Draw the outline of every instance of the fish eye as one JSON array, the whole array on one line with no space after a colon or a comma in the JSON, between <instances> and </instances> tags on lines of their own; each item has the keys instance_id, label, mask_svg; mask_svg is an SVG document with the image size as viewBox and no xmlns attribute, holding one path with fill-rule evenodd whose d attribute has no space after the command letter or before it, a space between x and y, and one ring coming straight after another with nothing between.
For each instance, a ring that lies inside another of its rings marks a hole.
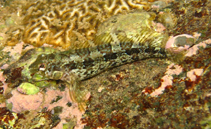
<instances>
[{"instance_id":1,"label":"fish eye","mask_svg":"<svg viewBox=\"0 0 211 129\"><path fill-rule=\"evenodd\" d=\"M46 68L44 63L43 63L39 65L39 69L40 71L44 71L45 69Z\"/></svg>"}]
</instances>

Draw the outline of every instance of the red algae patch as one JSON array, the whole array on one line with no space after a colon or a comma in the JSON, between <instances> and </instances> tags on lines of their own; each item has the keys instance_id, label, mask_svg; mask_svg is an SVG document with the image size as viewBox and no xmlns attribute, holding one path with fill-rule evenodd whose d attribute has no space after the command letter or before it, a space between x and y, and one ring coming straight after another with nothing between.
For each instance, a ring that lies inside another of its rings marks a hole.
<instances>
[{"instance_id":1,"label":"red algae patch","mask_svg":"<svg viewBox=\"0 0 211 129\"><path fill-rule=\"evenodd\" d=\"M207 39L207 40L201 42L197 44L190 48L188 52L185 56L189 57L197 54L197 50L198 51L200 47L206 48L207 45L211 44L211 39Z\"/></svg>"},{"instance_id":2,"label":"red algae patch","mask_svg":"<svg viewBox=\"0 0 211 129\"><path fill-rule=\"evenodd\" d=\"M17 113L20 112L28 110L36 110L40 108L41 108L42 101L43 99L43 95L40 93L39 93L36 95L25 95L20 93L16 90L13 90L12 93L12 94L14 96L7 100L7 103L11 103L12 105L12 111L17 112Z\"/></svg>"},{"instance_id":3,"label":"red algae patch","mask_svg":"<svg viewBox=\"0 0 211 129\"><path fill-rule=\"evenodd\" d=\"M13 90L12 92L12 96L11 98L7 100L7 104L13 105L12 106L12 111L18 113L20 113L26 111L39 111L43 109L43 108L47 108L47 110L52 112L53 114L57 112L56 109L58 107L62 107L62 111L59 114L59 118L60 118L62 123L60 123L54 128L59 128L63 126L63 124L67 123L66 119L70 119L75 118L76 122L75 128L76 126L78 129L83 127L85 125L81 124L81 123L80 119L82 118L83 111L82 113L78 108L78 105L74 103L69 106L68 107L68 103L72 103L69 96L69 91L66 87L65 91L55 90L54 90L47 88L47 90L45 93L39 92L38 94L32 95L27 95L19 93L17 90Z\"/></svg>"},{"instance_id":4,"label":"red algae patch","mask_svg":"<svg viewBox=\"0 0 211 129\"><path fill-rule=\"evenodd\" d=\"M165 73L166 75L161 78L161 86L153 91L154 92L150 93L150 96L155 97L163 93L166 87L171 86L172 86L173 82L173 75L179 75L182 71L182 67L178 65L172 64L170 64L167 68ZM142 91L145 92L145 91L146 90Z\"/></svg>"},{"instance_id":5,"label":"red algae patch","mask_svg":"<svg viewBox=\"0 0 211 129\"><path fill-rule=\"evenodd\" d=\"M187 77L190 78L190 81L196 81L197 76L201 76L203 72L203 69L194 69L192 70L187 72Z\"/></svg>"}]
</instances>

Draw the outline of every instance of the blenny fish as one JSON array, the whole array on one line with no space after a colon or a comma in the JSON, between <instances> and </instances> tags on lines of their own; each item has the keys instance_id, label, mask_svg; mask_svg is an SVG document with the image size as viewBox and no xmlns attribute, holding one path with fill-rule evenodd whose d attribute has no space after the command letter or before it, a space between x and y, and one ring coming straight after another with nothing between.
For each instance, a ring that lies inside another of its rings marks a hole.
<instances>
[{"instance_id":1,"label":"blenny fish","mask_svg":"<svg viewBox=\"0 0 211 129\"><path fill-rule=\"evenodd\" d=\"M69 87L72 94L74 90L76 90L79 84L77 83L79 82L92 77L108 69L128 63L149 58L166 58L167 54L164 46L167 38L166 34L162 32L157 32L155 28L153 27L152 22L154 19L154 14L146 12L133 12L133 13L117 15L112 17L103 23L99 28L95 38L92 42L97 45L92 47L79 49L73 49L64 51L60 51L53 48L44 48L46 47L36 48L32 49L23 54L18 61L10 65L4 72L4 74L7 78L6 82L10 84L11 88L17 86L24 82L28 82L38 86L43 87L47 85L51 85L53 81L59 80L66 83ZM70 95L73 100L75 95Z\"/></svg>"}]
</instances>

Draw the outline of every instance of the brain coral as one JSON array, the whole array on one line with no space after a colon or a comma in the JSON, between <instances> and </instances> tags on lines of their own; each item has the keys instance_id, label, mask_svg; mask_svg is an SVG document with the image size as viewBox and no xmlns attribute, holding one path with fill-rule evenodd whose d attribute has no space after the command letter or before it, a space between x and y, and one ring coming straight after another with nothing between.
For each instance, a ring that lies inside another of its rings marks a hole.
<instances>
[{"instance_id":1,"label":"brain coral","mask_svg":"<svg viewBox=\"0 0 211 129\"><path fill-rule=\"evenodd\" d=\"M25 27L23 31L23 35L22 37L24 42L27 43L32 44L36 46L40 46L45 43L63 47L63 48L76 47L78 48L77 44L84 44L80 46L89 46L90 44L87 40L92 40L100 23L101 23L106 19L116 14L121 13L135 9L143 9L144 5L138 0L54 0L48 1L50 0L46 0L42 1L37 1L28 5L23 8L22 15L24 18L23 23Z\"/></svg>"}]
</instances>

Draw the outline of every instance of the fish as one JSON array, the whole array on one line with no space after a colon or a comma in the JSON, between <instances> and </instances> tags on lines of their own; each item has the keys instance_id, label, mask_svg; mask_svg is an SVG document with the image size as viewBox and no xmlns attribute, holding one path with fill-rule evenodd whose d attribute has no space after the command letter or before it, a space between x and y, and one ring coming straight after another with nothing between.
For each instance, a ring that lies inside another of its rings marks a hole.
<instances>
[{"instance_id":1,"label":"fish","mask_svg":"<svg viewBox=\"0 0 211 129\"><path fill-rule=\"evenodd\" d=\"M12 64L6 69L5 69L3 74L7 77L6 82L9 83L10 87L15 87L19 85L24 82L28 82L35 85L40 87L44 87L55 84L55 81L60 81L65 83L68 87L70 91L70 98L76 102L83 102L80 99L80 92L75 94L79 86L81 81L88 79L97 75L105 71L115 67L129 63L146 59L151 58L167 58L167 53L164 47L168 36L161 32L157 32L152 26L152 21L154 17L153 13L143 12L136 12L125 15L121 14L121 15L114 16L109 19L102 24L99 28L95 38L92 42L93 42L94 46L90 47L60 51L54 48L44 47L37 48L31 49L26 52L22 55L18 61ZM131 18L131 20L124 20L128 18Z\"/></svg>"}]
</instances>

